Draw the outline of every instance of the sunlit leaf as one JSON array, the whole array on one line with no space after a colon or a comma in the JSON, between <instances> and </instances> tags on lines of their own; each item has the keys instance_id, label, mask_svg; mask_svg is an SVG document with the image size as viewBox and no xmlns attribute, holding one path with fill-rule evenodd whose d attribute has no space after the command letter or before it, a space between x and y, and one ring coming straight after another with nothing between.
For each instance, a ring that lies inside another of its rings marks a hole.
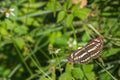
<instances>
[{"instance_id":1,"label":"sunlit leaf","mask_svg":"<svg viewBox=\"0 0 120 80\"><path fill-rule=\"evenodd\" d=\"M66 67L66 71L65 69L66 73L71 73L71 71L73 68L73 66L71 64L67 63Z\"/></svg>"},{"instance_id":2,"label":"sunlit leaf","mask_svg":"<svg viewBox=\"0 0 120 80\"><path fill-rule=\"evenodd\" d=\"M15 33L17 33L19 35L26 34L28 30L28 28L24 26L19 26L14 29Z\"/></svg>"},{"instance_id":3,"label":"sunlit leaf","mask_svg":"<svg viewBox=\"0 0 120 80\"><path fill-rule=\"evenodd\" d=\"M74 78L75 77L77 79L83 79L84 75L84 74L80 68L73 68L72 73Z\"/></svg>"},{"instance_id":4,"label":"sunlit leaf","mask_svg":"<svg viewBox=\"0 0 120 80\"><path fill-rule=\"evenodd\" d=\"M52 44L57 40L55 39L61 36L61 32L59 31L57 32L50 33L52 34L49 36L49 40L51 44L52 42Z\"/></svg>"},{"instance_id":5,"label":"sunlit leaf","mask_svg":"<svg viewBox=\"0 0 120 80\"><path fill-rule=\"evenodd\" d=\"M3 76L8 76L10 74L11 70L10 69L6 69L3 73Z\"/></svg>"},{"instance_id":6,"label":"sunlit leaf","mask_svg":"<svg viewBox=\"0 0 120 80\"><path fill-rule=\"evenodd\" d=\"M59 80L72 80L72 76L71 75L67 73L63 73L59 78Z\"/></svg>"},{"instance_id":7,"label":"sunlit leaf","mask_svg":"<svg viewBox=\"0 0 120 80\"><path fill-rule=\"evenodd\" d=\"M95 73L91 71L92 72L87 72L89 73L85 72L85 74L88 80L95 80Z\"/></svg>"},{"instance_id":8,"label":"sunlit leaf","mask_svg":"<svg viewBox=\"0 0 120 80\"><path fill-rule=\"evenodd\" d=\"M74 11L73 15L81 19L86 19L87 18L90 11L90 10L86 8L82 8L82 9L75 11Z\"/></svg>"},{"instance_id":9,"label":"sunlit leaf","mask_svg":"<svg viewBox=\"0 0 120 80\"><path fill-rule=\"evenodd\" d=\"M86 65L82 65L84 72L91 72L92 71L94 67L93 64L84 64Z\"/></svg>"},{"instance_id":10,"label":"sunlit leaf","mask_svg":"<svg viewBox=\"0 0 120 80\"><path fill-rule=\"evenodd\" d=\"M69 26L71 25L74 17L72 14L68 14L70 15L67 15L66 21L66 25Z\"/></svg>"},{"instance_id":11,"label":"sunlit leaf","mask_svg":"<svg viewBox=\"0 0 120 80\"><path fill-rule=\"evenodd\" d=\"M65 17L66 13L65 11L61 11L61 13L60 11L57 18L57 22L58 22L62 21Z\"/></svg>"},{"instance_id":12,"label":"sunlit leaf","mask_svg":"<svg viewBox=\"0 0 120 80\"><path fill-rule=\"evenodd\" d=\"M9 34L7 30L4 28L0 27L0 34L4 35L8 35Z\"/></svg>"},{"instance_id":13,"label":"sunlit leaf","mask_svg":"<svg viewBox=\"0 0 120 80\"><path fill-rule=\"evenodd\" d=\"M25 44L24 40L21 38L16 38L15 41L16 45L21 49L23 49L23 48Z\"/></svg>"}]
</instances>

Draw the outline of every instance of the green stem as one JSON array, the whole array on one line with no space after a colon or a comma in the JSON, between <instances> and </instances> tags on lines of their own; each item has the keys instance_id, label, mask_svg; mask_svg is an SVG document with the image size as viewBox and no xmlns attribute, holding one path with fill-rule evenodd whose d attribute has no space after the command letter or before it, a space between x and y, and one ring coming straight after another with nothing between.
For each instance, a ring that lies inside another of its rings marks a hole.
<instances>
[{"instance_id":1,"label":"green stem","mask_svg":"<svg viewBox=\"0 0 120 80\"><path fill-rule=\"evenodd\" d=\"M30 57L32 61L35 65L43 74L49 78L49 80L52 80L52 78L48 76L49 75L45 73L36 62L31 56Z\"/></svg>"},{"instance_id":2,"label":"green stem","mask_svg":"<svg viewBox=\"0 0 120 80\"><path fill-rule=\"evenodd\" d=\"M99 66L105 70L108 74L109 75L114 79L112 80L118 80L108 71L107 71L105 67L96 61L95 61Z\"/></svg>"},{"instance_id":3,"label":"green stem","mask_svg":"<svg viewBox=\"0 0 120 80\"><path fill-rule=\"evenodd\" d=\"M103 36L90 24L88 24L89 29L90 28L96 33L100 36Z\"/></svg>"},{"instance_id":4,"label":"green stem","mask_svg":"<svg viewBox=\"0 0 120 80\"><path fill-rule=\"evenodd\" d=\"M31 76L33 73L32 72L24 60L19 49L18 48L15 42L13 40L13 43L17 51L17 52L21 59L23 63L27 69Z\"/></svg>"},{"instance_id":5,"label":"green stem","mask_svg":"<svg viewBox=\"0 0 120 80\"><path fill-rule=\"evenodd\" d=\"M74 37L77 43L77 39L75 29L73 25L71 26L72 28ZM77 48L78 46L78 42L76 46Z\"/></svg>"}]
</instances>

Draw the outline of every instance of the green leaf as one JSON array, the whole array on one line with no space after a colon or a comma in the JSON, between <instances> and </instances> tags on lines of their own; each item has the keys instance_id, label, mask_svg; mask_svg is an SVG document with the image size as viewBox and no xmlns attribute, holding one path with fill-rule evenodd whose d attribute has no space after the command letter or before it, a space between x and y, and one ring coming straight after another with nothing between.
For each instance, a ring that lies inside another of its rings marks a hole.
<instances>
[{"instance_id":1,"label":"green leaf","mask_svg":"<svg viewBox=\"0 0 120 80\"><path fill-rule=\"evenodd\" d=\"M50 43L52 44L57 40L55 39L61 36L61 32L59 31L55 32L54 32L50 34L49 39Z\"/></svg>"},{"instance_id":2,"label":"green leaf","mask_svg":"<svg viewBox=\"0 0 120 80\"><path fill-rule=\"evenodd\" d=\"M6 28L7 30L11 30L16 26L13 26L14 24L11 20L7 19L5 19Z\"/></svg>"},{"instance_id":3,"label":"green leaf","mask_svg":"<svg viewBox=\"0 0 120 80\"><path fill-rule=\"evenodd\" d=\"M52 0L48 2L46 8L44 9L49 10L53 10L53 11L61 8L61 5L58 1Z\"/></svg>"},{"instance_id":4,"label":"green leaf","mask_svg":"<svg viewBox=\"0 0 120 80\"><path fill-rule=\"evenodd\" d=\"M63 9L66 10L67 10L72 7L72 0L67 0L63 6Z\"/></svg>"},{"instance_id":5,"label":"green leaf","mask_svg":"<svg viewBox=\"0 0 120 80\"><path fill-rule=\"evenodd\" d=\"M67 73L71 73L71 72L73 68L73 66L72 65L68 63L66 66L66 68L65 72Z\"/></svg>"},{"instance_id":6,"label":"green leaf","mask_svg":"<svg viewBox=\"0 0 120 80\"><path fill-rule=\"evenodd\" d=\"M92 64L86 64L88 65L85 64L81 67L83 67L83 70L85 74L88 79L89 80L94 80L95 79L95 75L93 71L92 71L94 67L94 65Z\"/></svg>"},{"instance_id":7,"label":"green leaf","mask_svg":"<svg viewBox=\"0 0 120 80\"><path fill-rule=\"evenodd\" d=\"M51 33L51 35L49 37L49 42L52 44L54 44L58 46L64 46L62 45L66 46L67 44L67 40L66 36L62 36L61 32L59 31Z\"/></svg>"},{"instance_id":8,"label":"green leaf","mask_svg":"<svg viewBox=\"0 0 120 80\"><path fill-rule=\"evenodd\" d=\"M73 68L72 71L73 77L75 77L77 79L83 79L84 75L81 69L79 68Z\"/></svg>"},{"instance_id":9,"label":"green leaf","mask_svg":"<svg viewBox=\"0 0 120 80\"><path fill-rule=\"evenodd\" d=\"M105 51L102 55L102 57L108 57L117 53L120 51L120 48L110 48L110 49Z\"/></svg>"},{"instance_id":10,"label":"green leaf","mask_svg":"<svg viewBox=\"0 0 120 80\"><path fill-rule=\"evenodd\" d=\"M72 14L68 14L70 15L67 15L66 21L66 25L69 26L71 25L74 17Z\"/></svg>"},{"instance_id":11,"label":"green leaf","mask_svg":"<svg viewBox=\"0 0 120 80\"><path fill-rule=\"evenodd\" d=\"M72 12L75 12L79 10L80 8L80 3L76 4L72 7Z\"/></svg>"},{"instance_id":12,"label":"green leaf","mask_svg":"<svg viewBox=\"0 0 120 80\"><path fill-rule=\"evenodd\" d=\"M10 69L6 69L3 73L3 76L6 77L10 74L11 70Z\"/></svg>"},{"instance_id":13,"label":"green leaf","mask_svg":"<svg viewBox=\"0 0 120 80\"><path fill-rule=\"evenodd\" d=\"M0 28L0 34L4 35L8 35L9 34L7 30L5 28L1 27Z\"/></svg>"},{"instance_id":14,"label":"green leaf","mask_svg":"<svg viewBox=\"0 0 120 80\"><path fill-rule=\"evenodd\" d=\"M86 8L81 8L83 9L80 9L76 11L73 12L73 15L81 19L86 19L87 18L90 11L90 10Z\"/></svg>"},{"instance_id":15,"label":"green leaf","mask_svg":"<svg viewBox=\"0 0 120 80\"><path fill-rule=\"evenodd\" d=\"M71 6L72 8L72 0L68 0L67 3L67 8L68 10Z\"/></svg>"},{"instance_id":16,"label":"green leaf","mask_svg":"<svg viewBox=\"0 0 120 80\"><path fill-rule=\"evenodd\" d=\"M84 72L91 72L92 71L94 67L93 64L85 64L81 67L83 67Z\"/></svg>"},{"instance_id":17,"label":"green leaf","mask_svg":"<svg viewBox=\"0 0 120 80\"><path fill-rule=\"evenodd\" d=\"M90 36L86 34L83 34L82 39L82 41L86 42L86 41L90 40Z\"/></svg>"},{"instance_id":18,"label":"green leaf","mask_svg":"<svg viewBox=\"0 0 120 80\"><path fill-rule=\"evenodd\" d=\"M57 22L59 22L63 20L66 14L66 12L64 11L62 11L58 13Z\"/></svg>"},{"instance_id":19,"label":"green leaf","mask_svg":"<svg viewBox=\"0 0 120 80\"><path fill-rule=\"evenodd\" d=\"M67 46L68 44L67 45L67 40L66 36L62 36L55 38L55 42L54 43L59 46Z\"/></svg>"},{"instance_id":20,"label":"green leaf","mask_svg":"<svg viewBox=\"0 0 120 80\"><path fill-rule=\"evenodd\" d=\"M27 35L26 38L26 39L32 43L34 43L35 42L33 38L31 36Z\"/></svg>"},{"instance_id":21,"label":"green leaf","mask_svg":"<svg viewBox=\"0 0 120 80\"><path fill-rule=\"evenodd\" d=\"M18 38L14 40L16 41L15 42L17 46L21 49L23 49L23 48L25 45L25 43L23 39L22 38Z\"/></svg>"},{"instance_id":22,"label":"green leaf","mask_svg":"<svg viewBox=\"0 0 120 80\"><path fill-rule=\"evenodd\" d=\"M95 80L95 73L93 72L87 72L89 73L86 72L85 74L88 80Z\"/></svg>"},{"instance_id":23,"label":"green leaf","mask_svg":"<svg viewBox=\"0 0 120 80\"><path fill-rule=\"evenodd\" d=\"M71 75L67 73L63 73L59 78L59 80L73 80Z\"/></svg>"},{"instance_id":24,"label":"green leaf","mask_svg":"<svg viewBox=\"0 0 120 80\"><path fill-rule=\"evenodd\" d=\"M26 26L19 26L15 28L14 31L16 33L20 35L25 34L27 33L28 29Z\"/></svg>"}]
</instances>

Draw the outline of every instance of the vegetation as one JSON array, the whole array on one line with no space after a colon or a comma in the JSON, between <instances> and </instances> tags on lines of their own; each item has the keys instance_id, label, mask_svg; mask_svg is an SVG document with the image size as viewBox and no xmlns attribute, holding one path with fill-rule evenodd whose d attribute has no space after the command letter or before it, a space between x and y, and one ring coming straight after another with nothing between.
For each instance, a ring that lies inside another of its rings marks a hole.
<instances>
[{"instance_id":1,"label":"vegetation","mask_svg":"<svg viewBox=\"0 0 120 80\"><path fill-rule=\"evenodd\" d=\"M0 3L0 80L57 80L116 80L120 79L120 22L120 0L84 0L80 2L76 0L48 0L50 1L44 0L1 0ZM91 40L101 35L104 39L104 44L102 54L101 52L102 64L98 59L92 60L87 64L79 64L71 65L67 60L67 56L71 54L75 50L79 47L83 47Z\"/></svg>"}]
</instances>

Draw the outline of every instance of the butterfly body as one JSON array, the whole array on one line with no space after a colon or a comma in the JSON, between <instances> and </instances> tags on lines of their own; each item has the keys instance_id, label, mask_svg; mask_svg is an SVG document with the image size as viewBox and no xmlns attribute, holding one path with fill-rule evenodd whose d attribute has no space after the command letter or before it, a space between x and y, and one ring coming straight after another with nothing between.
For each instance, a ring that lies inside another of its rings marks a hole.
<instances>
[{"instance_id":1,"label":"butterfly body","mask_svg":"<svg viewBox=\"0 0 120 80\"><path fill-rule=\"evenodd\" d=\"M79 63L83 64L88 63L91 59L95 59L99 57L101 53L103 45L103 38L101 37L97 37L99 38L94 39L87 44L87 45L82 48L77 50L68 56L68 61L75 63Z\"/></svg>"}]
</instances>

